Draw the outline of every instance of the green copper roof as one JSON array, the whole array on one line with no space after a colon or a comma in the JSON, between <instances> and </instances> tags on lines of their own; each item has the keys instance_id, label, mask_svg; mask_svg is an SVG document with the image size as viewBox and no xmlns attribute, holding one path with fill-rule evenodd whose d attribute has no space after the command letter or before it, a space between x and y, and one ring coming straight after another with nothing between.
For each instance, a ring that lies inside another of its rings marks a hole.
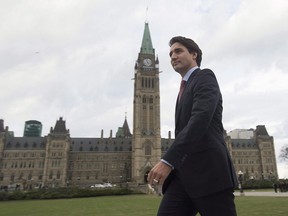
<instances>
[{"instance_id":1,"label":"green copper roof","mask_svg":"<svg viewBox=\"0 0 288 216\"><path fill-rule=\"evenodd\" d=\"M154 51L151 38L149 29L148 22L145 22L145 27L142 41L141 50L140 52L144 54L154 54Z\"/></svg>"}]
</instances>

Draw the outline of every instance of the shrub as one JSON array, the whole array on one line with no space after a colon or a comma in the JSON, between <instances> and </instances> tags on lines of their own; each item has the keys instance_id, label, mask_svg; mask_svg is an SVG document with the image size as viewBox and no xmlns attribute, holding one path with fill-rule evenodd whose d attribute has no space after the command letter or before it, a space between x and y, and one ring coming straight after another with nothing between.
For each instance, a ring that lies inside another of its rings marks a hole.
<instances>
[{"instance_id":1,"label":"shrub","mask_svg":"<svg viewBox=\"0 0 288 216\"><path fill-rule=\"evenodd\" d=\"M98 189L92 189L70 188L50 188L48 189L40 189L28 191L20 191L0 192L0 201L9 200L13 200L34 199L54 199L67 198L88 197L104 196L113 195L121 195L134 194L136 193L126 188L120 188Z\"/></svg>"},{"instance_id":2,"label":"shrub","mask_svg":"<svg viewBox=\"0 0 288 216\"><path fill-rule=\"evenodd\" d=\"M269 180L249 180L245 182L244 182L242 186L245 189L260 189L273 188L273 182Z\"/></svg>"}]
</instances>

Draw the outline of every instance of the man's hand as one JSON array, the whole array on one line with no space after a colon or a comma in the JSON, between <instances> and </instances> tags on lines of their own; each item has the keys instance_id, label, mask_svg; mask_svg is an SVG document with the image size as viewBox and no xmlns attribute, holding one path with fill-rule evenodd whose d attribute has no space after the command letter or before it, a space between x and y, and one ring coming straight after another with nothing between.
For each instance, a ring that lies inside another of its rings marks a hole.
<instances>
[{"instance_id":1,"label":"man's hand","mask_svg":"<svg viewBox=\"0 0 288 216\"><path fill-rule=\"evenodd\" d=\"M158 184L162 185L169 174L172 170L172 168L168 165L161 161L160 161L152 168L148 175L148 183L153 185Z\"/></svg>"}]
</instances>

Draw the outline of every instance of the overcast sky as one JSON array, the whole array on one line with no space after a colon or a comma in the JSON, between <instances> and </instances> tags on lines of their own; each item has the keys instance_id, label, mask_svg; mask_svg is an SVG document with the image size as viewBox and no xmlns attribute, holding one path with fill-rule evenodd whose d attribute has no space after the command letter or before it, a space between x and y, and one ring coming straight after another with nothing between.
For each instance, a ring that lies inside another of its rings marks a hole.
<instances>
[{"instance_id":1,"label":"overcast sky","mask_svg":"<svg viewBox=\"0 0 288 216\"><path fill-rule=\"evenodd\" d=\"M278 159L280 148L288 142L288 63L287 59L288 47L288 0L179 0L175 1L159 0L84 0L0 0L0 119L4 119L4 124L19 137L23 136L24 125L26 120L37 120L42 122L43 126L42 136L47 135L59 117L63 117L72 137L100 137L102 128L107 138L113 129L113 136L123 123L127 111L127 119L131 132L133 128L133 85L134 65L140 50L144 29L144 23L148 19L153 45L160 62L160 80L161 102L161 121L162 137L168 137L168 131L174 131L174 109L180 81L180 77L170 66L168 55L169 50L168 42L171 37L178 35L189 37L195 40L203 51L202 68L210 68L215 72L222 91L224 102L223 124L226 130L256 128L257 125L265 125L269 134L274 137L275 149L277 155L279 176L288 178L288 165Z\"/></svg>"}]
</instances>

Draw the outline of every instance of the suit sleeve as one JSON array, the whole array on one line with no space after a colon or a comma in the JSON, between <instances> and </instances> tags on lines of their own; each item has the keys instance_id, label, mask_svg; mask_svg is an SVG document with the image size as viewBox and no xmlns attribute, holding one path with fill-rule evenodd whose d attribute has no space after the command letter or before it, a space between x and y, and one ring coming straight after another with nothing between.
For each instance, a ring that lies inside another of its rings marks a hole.
<instances>
[{"instance_id":1,"label":"suit sleeve","mask_svg":"<svg viewBox=\"0 0 288 216\"><path fill-rule=\"evenodd\" d=\"M194 78L193 83L189 89L189 93L183 100L184 105L190 113L181 113L180 118L181 124L185 124L179 129L181 130L175 138L174 142L168 150L163 157L163 159L170 163L176 170L179 169L187 157L198 151L204 150L213 146L208 146L212 143L204 142L200 141L205 135L210 126L214 116L215 111L219 103L221 96L218 84L216 78L214 74L211 70L204 69ZM181 118L181 116L190 116L189 118L185 117L186 119Z\"/></svg>"}]
</instances>

